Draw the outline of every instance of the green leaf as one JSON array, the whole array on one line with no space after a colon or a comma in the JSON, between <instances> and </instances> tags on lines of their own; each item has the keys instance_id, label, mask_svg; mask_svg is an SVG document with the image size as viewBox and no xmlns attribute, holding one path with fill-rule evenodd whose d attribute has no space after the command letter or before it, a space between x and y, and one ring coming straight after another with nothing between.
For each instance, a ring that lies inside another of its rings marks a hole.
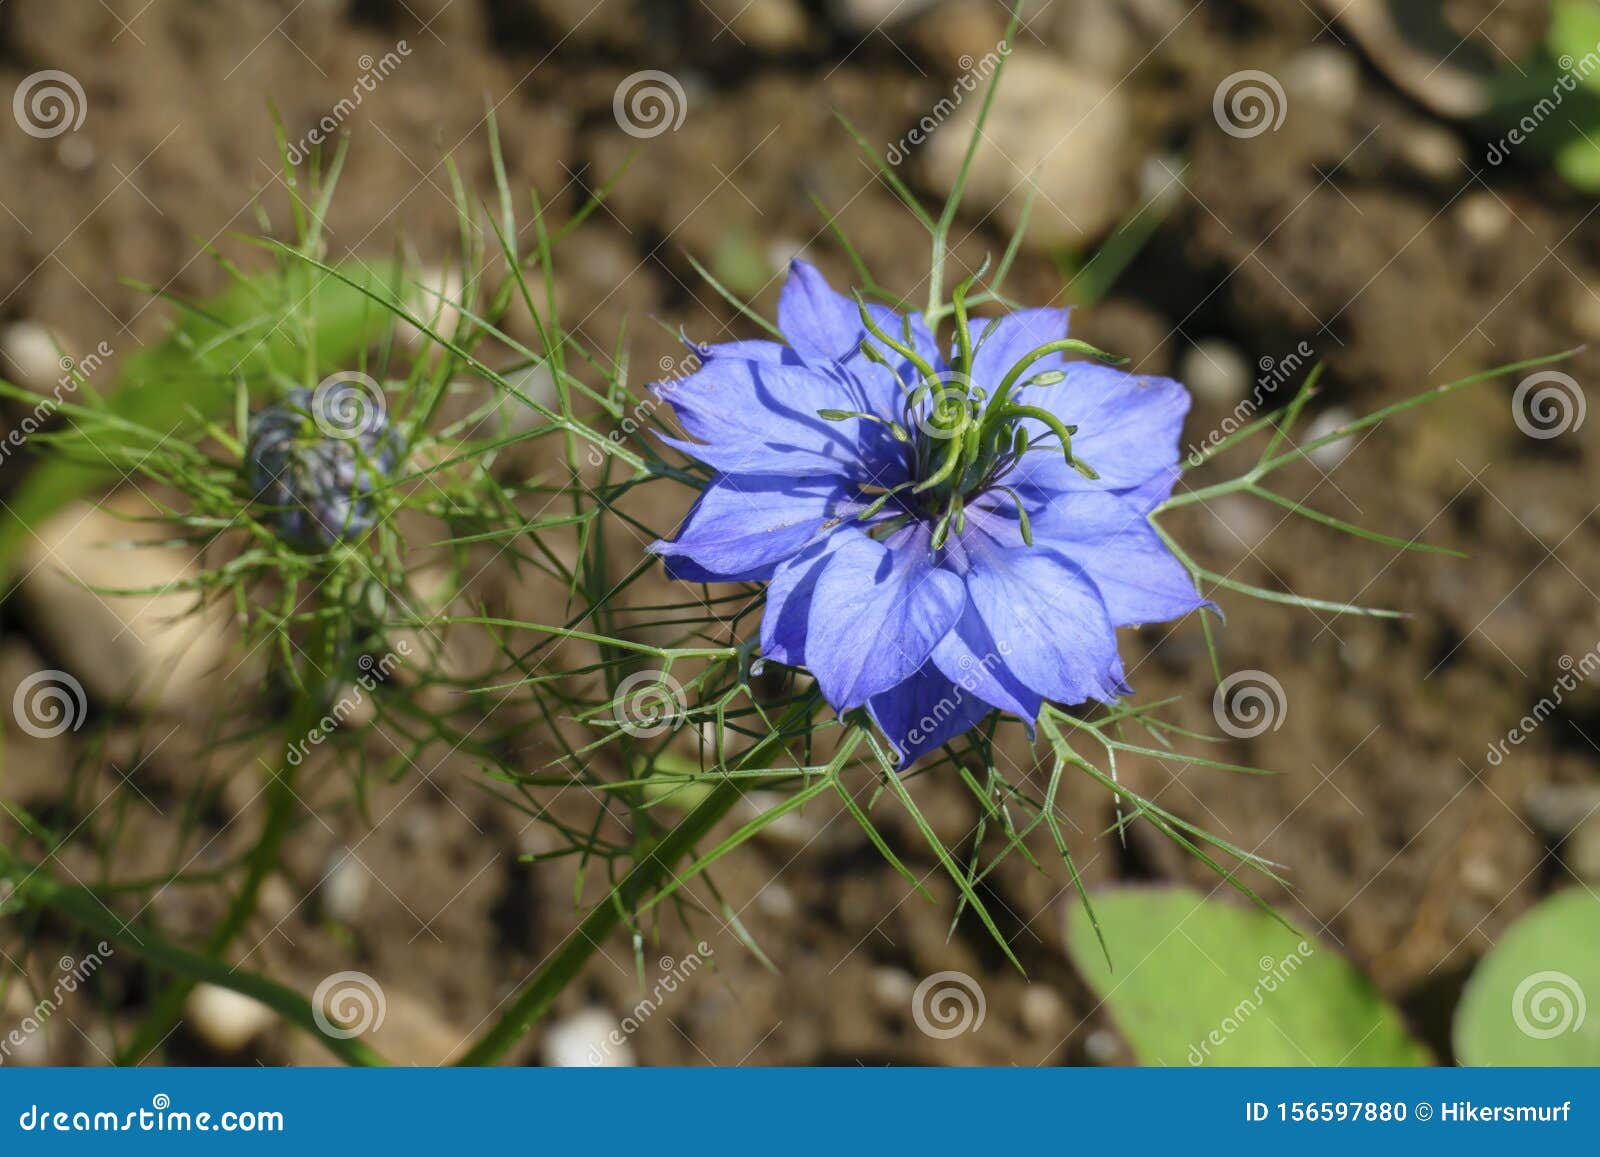
<instances>
[{"instance_id":1,"label":"green leaf","mask_svg":"<svg viewBox=\"0 0 1600 1157\"><path fill-rule=\"evenodd\" d=\"M1067 945L1075 965L1107 1007L1140 1062L1153 1065L1306 1066L1415 1066L1430 1062L1426 1049L1409 1036L1398 1013L1346 959L1316 938L1298 935L1265 912L1211 899L1188 889L1125 887L1095 893L1095 911L1114 961L1108 964L1087 914L1075 905L1068 915Z\"/></svg>"},{"instance_id":2,"label":"green leaf","mask_svg":"<svg viewBox=\"0 0 1600 1157\"><path fill-rule=\"evenodd\" d=\"M1600 1009L1588 1009L1589 999L1600 998L1600 899L1587 889L1575 888L1550 897L1512 925L1476 969L1466 987L1454 1020L1453 1037L1458 1060L1463 1065L1557 1066L1600 1066Z\"/></svg>"},{"instance_id":3,"label":"green leaf","mask_svg":"<svg viewBox=\"0 0 1600 1157\"><path fill-rule=\"evenodd\" d=\"M1551 6L1551 19L1546 41L1549 52L1560 62L1565 56L1567 70L1576 69L1578 78L1588 87L1600 92L1600 73L1579 67L1586 57L1594 53L1600 41L1600 7L1591 0L1559 0Z\"/></svg>"}]
</instances>

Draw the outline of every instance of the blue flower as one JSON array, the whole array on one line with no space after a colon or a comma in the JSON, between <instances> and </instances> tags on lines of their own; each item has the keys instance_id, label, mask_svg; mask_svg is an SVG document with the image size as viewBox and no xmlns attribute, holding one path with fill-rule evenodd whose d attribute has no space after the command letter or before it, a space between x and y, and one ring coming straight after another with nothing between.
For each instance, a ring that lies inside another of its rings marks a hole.
<instances>
[{"instance_id":1,"label":"blue flower","mask_svg":"<svg viewBox=\"0 0 1600 1157\"><path fill-rule=\"evenodd\" d=\"M1171 620L1204 605L1187 571L1157 537L1145 516L1168 496L1178 475L1178 441L1189 395L1175 380L1126 374L1096 361L1068 361L1067 311L1034 308L968 325L962 308L948 359L922 321L839 295L812 266L796 261L781 296L777 324L788 342L744 341L704 347L702 368L680 382L656 385L693 441L664 439L715 472L674 540L652 544L674 579L768 582L760 643L764 659L809 670L836 712L865 707L905 764L972 728L995 707L1033 723L1045 699L1068 706L1127 695L1115 628Z\"/></svg>"},{"instance_id":2,"label":"blue flower","mask_svg":"<svg viewBox=\"0 0 1600 1157\"><path fill-rule=\"evenodd\" d=\"M399 441L374 397L352 383L331 379L315 392L300 386L289 390L283 401L260 411L250 419L246 457L248 483L256 500L265 506L264 520L285 542L307 551L325 551L341 541L353 541L373 528L377 519L372 493L399 459Z\"/></svg>"}]
</instances>

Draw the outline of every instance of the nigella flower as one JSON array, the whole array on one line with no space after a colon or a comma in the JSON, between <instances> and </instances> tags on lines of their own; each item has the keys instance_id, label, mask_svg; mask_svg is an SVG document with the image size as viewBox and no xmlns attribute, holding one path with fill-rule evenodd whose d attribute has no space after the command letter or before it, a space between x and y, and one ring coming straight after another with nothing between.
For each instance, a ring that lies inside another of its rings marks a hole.
<instances>
[{"instance_id":1,"label":"nigella flower","mask_svg":"<svg viewBox=\"0 0 1600 1157\"><path fill-rule=\"evenodd\" d=\"M305 550L319 551L362 536L377 521L372 494L400 458L398 440L373 394L348 381L332 379L314 391L300 386L289 390L282 402L266 407L250 419L246 457L248 481L255 499L266 508L263 518L285 542Z\"/></svg>"},{"instance_id":2,"label":"nigella flower","mask_svg":"<svg viewBox=\"0 0 1600 1157\"><path fill-rule=\"evenodd\" d=\"M764 659L809 669L827 702L839 713L864 706L905 763L970 729L994 708L1034 722L1045 700L1071 705L1129 694L1117 648L1116 627L1175 619L1205 604L1185 568L1158 539L1145 516L1168 496L1177 476L1178 441L1189 395L1175 380L1126 374L1098 361L1068 360L1067 311L1038 308L968 325L958 290L955 338L948 360L922 321L836 294L812 266L796 261L780 298L778 324L788 343L743 341L705 347L701 370L660 388L693 441L665 440L716 471L674 541L654 543L673 577L687 581L767 581L760 642Z\"/></svg>"}]
</instances>

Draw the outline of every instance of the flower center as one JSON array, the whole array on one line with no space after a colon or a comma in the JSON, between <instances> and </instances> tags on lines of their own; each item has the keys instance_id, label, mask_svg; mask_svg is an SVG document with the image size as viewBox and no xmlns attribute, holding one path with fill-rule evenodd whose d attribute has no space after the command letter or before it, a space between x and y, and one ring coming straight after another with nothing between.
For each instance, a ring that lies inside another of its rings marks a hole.
<instances>
[{"instance_id":1,"label":"flower center","mask_svg":"<svg viewBox=\"0 0 1600 1157\"><path fill-rule=\"evenodd\" d=\"M908 447L911 480L886 490L872 489L876 499L859 515L863 520L874 517L892 500L910 515L932 521L934 548L941 546L950 533L964 531L967 505L987 492L1000 491L1011 497L1019 516L1024 542L1032 539L1022 498L1002 481L1029 451L1054 451L1057 443L1066 463L1091 480L1098 475L1072 453L1072 437L1078 430L1048 409L1025 402L1026 389L1057 384L1067 376L1059 369L1028 373L1041 360L1070 350L1116 361L1088 344L1066 338L1045 343L1020 358L995 385L992 393L971 379L975 353L965 305L967 282L954 292L955 354L953 368L940 371L916 350L908 316L898 337L882 330L857 294L861 319L870 336L860 344L863 356L895 372L901 384L901 407L898 421L858 412L826 410L819 413L827 420L862 419L886 425L896 440ZM912 367L914 380L907 382L890 354Z\"/></svg>"}]
</instances>

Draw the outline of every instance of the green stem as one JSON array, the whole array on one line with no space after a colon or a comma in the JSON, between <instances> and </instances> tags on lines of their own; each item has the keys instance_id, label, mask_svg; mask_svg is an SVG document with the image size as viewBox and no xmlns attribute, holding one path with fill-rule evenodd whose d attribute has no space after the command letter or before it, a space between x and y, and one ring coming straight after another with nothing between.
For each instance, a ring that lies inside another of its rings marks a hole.
<instances>
[{"instance_id":1,"label":"green stem","mask_svg":"<svg viewBox=\"0 0 1600 1157\"><path fill-rule=\"evenodd\" d=\"M523 988L501 1016L456 1063L463 1066L482 1066L494 1063L544 1015L567 985L580 975L593 954L621 924L631 901L656 889L672 875L674 865L692 852L694 845L731 811L744 795L736 780L725 779L671 831L639 859L627 876L600 901ZM806 728L818 704L814 694L791 708L772 733L739 759L740 770L757 765L787 738L796 723Z\"/></svg>"},{"instance_id":2,"label":"green stem","mask_svg":"<svg viewBox=\"0 0 1600 1157\"><path fill-rule=\"evenodd\" d=\"M311 727L296 730L292 722L282 767L274 771L266 787L267 813L259 839L246 860L246 875L223 918L206 944L205 955L216 962L255 915L262 887L267 877L277 869L282 846L291 826L297 797L293 787L294 765L288 760L288 751ZM188 970L160 993L132 1041L118 1058L120 1064L137 1064L158 1047L181 1017L184 1003L199 978Z\"/></svg>"},{"instance_id":3,"label":"green stem","mask_svg":"<svg viewBox=\"0 0 1600 1157\"><path fill-rule=\"evenodd\" d=\"M352 1065L377 1066L387 1063L381 1055L357 1039L342 1039L326 1035L317 1023L312 1005L296 991L255 973L231 968L217 959L194 953L170 943L148 928L120 920L91 889L60 885L41 870L29 870L26 882L19 886L19 895L30 904L49 907L94 934L128 948L156 966L185 976L190 984L205 981L249 997L274 1010L288 1022L311 1033L336 1056Z\"/></svg>"}]
</instances>

